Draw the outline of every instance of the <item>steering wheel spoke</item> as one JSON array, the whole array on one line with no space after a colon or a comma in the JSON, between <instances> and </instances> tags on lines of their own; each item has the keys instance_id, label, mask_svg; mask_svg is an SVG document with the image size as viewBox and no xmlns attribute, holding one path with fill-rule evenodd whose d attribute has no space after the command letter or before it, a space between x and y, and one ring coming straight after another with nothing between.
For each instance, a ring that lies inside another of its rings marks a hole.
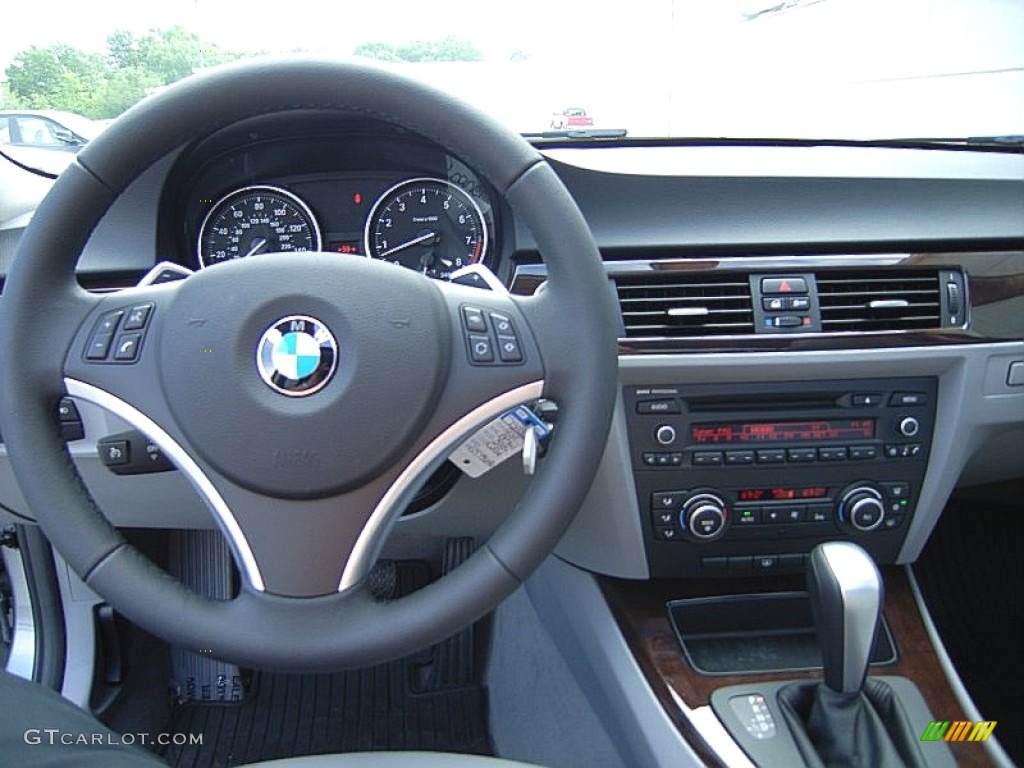
<instances>
[{"instance_id":1,"label":"steering wheel spoke","mask_svg":"<svg viewBox=\"0 0 1024 768\"><path fill-rule=\"evenodd\" d=\"M214 648L218 657L258 667L312 671L383 661L425 647L481 616L512 591L555 547L589 488L605 442L616 392L616 309L598 253L581 215L551 167L520 137L452 98L397 75L344 62L256 60L197 75L139 104L83 149L57 181L21 239L0 307L0 347L18 355L18 364L0 366L0 408L10 461L27 501L65 560L118 611L154 634L185 647ZM77 287L73 269L89 236L114 200L160 158L223 127L269 114L308 108L377 117L419 135L472 166L507 201L519 224L530 228L550 271L544 294L521 300L500 291L436 282L394 264L322 253L270 254L222 263L178 281L94 297ZM155 442L194 484L231 544L243 578L239 596L224 602L201 597L156 567L109 525L92 503L52 426L55 398L64 392L113 410ZM463 565L414 593L384 604L371 600L364 582L393 524L424 478L475 432L518 405L544 396L559 401L559 424L543 465L515 511Z\"/></svg>"}]
</instances>

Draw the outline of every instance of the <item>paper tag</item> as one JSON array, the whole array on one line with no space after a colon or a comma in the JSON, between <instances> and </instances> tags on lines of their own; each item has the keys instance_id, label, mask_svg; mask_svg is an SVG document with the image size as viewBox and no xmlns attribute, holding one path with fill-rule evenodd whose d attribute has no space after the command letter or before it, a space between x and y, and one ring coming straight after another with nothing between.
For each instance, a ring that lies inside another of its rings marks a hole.
<instances>
[{"instance_id":1,"label":"paper tag","mask_svg":"<svg viewBox=\"0 0 1024 768\"><path fill-rule=\"evenodd\" d=\"M471 478L478 478L512 456L521 453L524 442L523 435L528 427L534 427L538 432L538 438L544 440L550 433L551 427L541 420L524 406L518 406L495 419L480 429L451 454L450 460Z\"/></svg>"}]
</instances>

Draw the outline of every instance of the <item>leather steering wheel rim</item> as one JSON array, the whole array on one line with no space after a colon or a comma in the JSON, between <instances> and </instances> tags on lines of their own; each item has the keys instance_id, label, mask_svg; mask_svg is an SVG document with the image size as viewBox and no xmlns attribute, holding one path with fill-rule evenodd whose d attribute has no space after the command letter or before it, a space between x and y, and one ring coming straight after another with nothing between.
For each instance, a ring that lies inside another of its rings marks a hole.
<instances>
[{"instance_id":1,"label":"leather steering wheel rim","mask_svg":"<svg viewBox=\"0 0 1024 768\"><path fill-rule=\"evenodd\" d=\"M261 60L227 67L191 78L137 105L79 153L35 213L6 282L0 313L0 346L12 357L0 370L0 415L12 466L26 499L56 549L91 588L132 621L175 645L213 649L215 656L249 666L308 671L359 666L400 656L440 640L489 611L520 584L552 551L582 503L602 456L617 390L617 312L597 248L576 205L544 159L519 136L449 96L377 68L320 60ZM515 511L468 561L441 579L408 596L386 603L375 601L361 584L335 594L296 597L261 591L245 581L237 598L221 602L197 595L144 557L104 518L84 486L59 435L53 407L65 391L68 367L98 310L97 300L78 286L73 269L92 231L116 198L155 161L193 140L250 117L296 110L360 115L403 127L442 146L475 168L505 199L533 235L548 266L548 288L535 298L514 300L530 338L542 354L543 395L560 403L560 419L545 461Z\"/></svg>"}]
</instances>

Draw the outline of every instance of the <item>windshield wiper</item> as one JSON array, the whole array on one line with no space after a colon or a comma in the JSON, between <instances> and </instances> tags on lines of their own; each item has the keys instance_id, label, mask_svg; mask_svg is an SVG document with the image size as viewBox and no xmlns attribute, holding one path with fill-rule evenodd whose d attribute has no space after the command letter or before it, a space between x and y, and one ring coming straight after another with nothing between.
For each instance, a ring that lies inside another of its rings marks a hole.
<instances>
[{"instance_id":1,"label":"windshield wiper","mask_svg":"<svg viewBox=\"0 0 1024 768\"><path fill-rule=\"evenodd\" d=\"M627 129L595 128L577 128L573 129L554 130L539 132L527 132L521 134L524 138L534 140L596 139L618 139L626 137Z\"/></svg>"},{"instance_id":2,"label":"windshield wiper","mask_svg":"<svg viewBox=\"0 0 1024 768\"><path fill-rule=\"evenodd\" d=\"M1003 148L1024 148L1024 134L1008 135L974 136L970 137L920 137L883 140L874 143L911 143L966 147Z\"/></svg>"}]
</instances>

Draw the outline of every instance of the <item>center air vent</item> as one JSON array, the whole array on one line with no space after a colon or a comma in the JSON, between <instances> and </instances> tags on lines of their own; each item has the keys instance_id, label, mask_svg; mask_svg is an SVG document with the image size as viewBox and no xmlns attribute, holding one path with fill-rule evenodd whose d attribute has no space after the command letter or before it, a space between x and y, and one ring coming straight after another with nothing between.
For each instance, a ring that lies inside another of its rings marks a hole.
<instances>
[{"instance_id":1,"label":"center air vent","mask_svg":"<svg viewBox=\"0 0 1024 768\"><path fill-rule=\"evenodd\" d=\"M888 270L881 271L848 270L818 272L816 281L821 317L821 328L825 332L893 331L940 328L949 323L943 323L942 282L938 271Z\"/></svg>"},{"instance_id":2,"label":"center air vent","mask_svg":"<svg viewBox=\"0 0 1024 768\"><path fill-rule=\"evenodd\" d=\"M750 287L747 275L695 275L675 272L616 275L615 281L627 338L676 338L750 334L754 332Z\"/></svg>"}]
</instances>

